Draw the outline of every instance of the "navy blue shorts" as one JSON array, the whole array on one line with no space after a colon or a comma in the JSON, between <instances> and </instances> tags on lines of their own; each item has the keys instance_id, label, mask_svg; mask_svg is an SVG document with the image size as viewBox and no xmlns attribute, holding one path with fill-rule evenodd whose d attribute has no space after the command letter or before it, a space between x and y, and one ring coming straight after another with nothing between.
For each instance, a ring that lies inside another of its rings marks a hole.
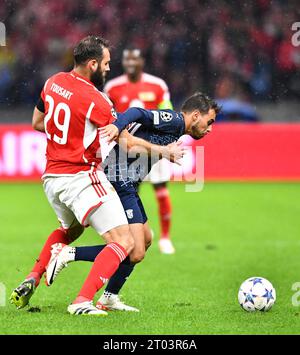
<instances>
[{"instance_id":1,"label":"navy blue shorts","mask_svg":"<svg viewBox=\"0 0 300 355\"><path fill-rule=\"evenodd\" d=\"M142 224L146 223L147 219L148 219L141 200L134 185L130 183L125 185L119 182L113 182L112 184L116 190L118 194L126 214L127 219L129 224L142 223Z\"/></svg>"}]
</instances>

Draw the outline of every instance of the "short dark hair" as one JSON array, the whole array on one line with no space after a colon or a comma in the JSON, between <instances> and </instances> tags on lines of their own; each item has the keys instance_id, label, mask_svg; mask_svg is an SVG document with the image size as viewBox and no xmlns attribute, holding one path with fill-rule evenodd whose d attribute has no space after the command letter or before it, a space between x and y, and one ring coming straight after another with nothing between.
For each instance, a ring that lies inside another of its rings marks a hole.
<instances>
[{"instance_id":1,"label":"short dark hair","mask_svg":"<svg viewBox=\"0 0 300 355\"><path fill-rule=\"evenodd\" d=\"M216 114L220 113L221 108L217 103L216 101L215 101L207 95L206 95L201 92L197 92L193 94L193 95L186 99L181 108L182 112L191 112L195 110L199 110L201 114L207 114L210 109L214 109Z\"/></svg>"},{"instance_id":2,"label":"short dark hair","mask_svg":"<svg viewBox=\"0 0 300 355\"><path fill-rule=\"evenodd\" d=\"M103 38L99 36L91 35L89 35L78 42L74 49L73 53L75 65L79 65L84 63L88 60L95 59L101 61L103 57L103 49L105 48L109 48L109 42Z\"/></svg>"}]
</instances>

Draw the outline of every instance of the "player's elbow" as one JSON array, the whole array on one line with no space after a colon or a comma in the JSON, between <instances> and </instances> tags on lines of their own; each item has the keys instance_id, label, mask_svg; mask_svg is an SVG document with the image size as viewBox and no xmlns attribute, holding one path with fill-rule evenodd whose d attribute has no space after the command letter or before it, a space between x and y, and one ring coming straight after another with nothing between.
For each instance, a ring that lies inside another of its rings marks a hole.
<instances>
[{"instance_id":1,"label":"player's elbow","mask_svg":"<svg viewBox=\"0 0 300 355\"><path fill-rule=\"evenodd\" d=\"M32 122L32 128L35 130L39 130L39 125L37 121L33 119Z\"/></svg>"},{"instance_id":2,"label":"player's elbow","mask_svg":"<svg viewBox=\"0 0 300 355\"><path fill-rule=\"evenodd\" d=\"M44 126L44 113L40 112L37 108L35 108L33 113L32 122L32 127L33 129L38 131L43 132L45 131Z\"/></svg>"},{"instance_id":3,"label":"player's elbow","mask_svg":"<svg viewBox=\"0 0 300 355\"><path fill-rule=\"evenodd\" d=\"M127 130L123 130L120 135L119 138L118 143L122 148L124 150L128 151L134 147L135 143L135 138L130 134L129 134Z\"/></svg>"},{"instance_id":4,"label":"player's elbow","mask_svg":"<svg viewBox=\"0 0 300 355\"><path fill-rule=\"evenodd\" d=\"M43 123L32 123L32 126L34 130L41 132L45 132L44 126Z\"/></svg>"},{"instance_id":5,"label":"player's elbow","mask_svg":"<svg viewBox=\"0 0 300 355\"><path fill-rule=\"evenodd\" d=\"M127 144L127 151L133 154L136 154L149 155L150 148L148 147L152 145L150 145L142 140L133 136L131 136L128 141Z\"/></svg>"}]
</instances>

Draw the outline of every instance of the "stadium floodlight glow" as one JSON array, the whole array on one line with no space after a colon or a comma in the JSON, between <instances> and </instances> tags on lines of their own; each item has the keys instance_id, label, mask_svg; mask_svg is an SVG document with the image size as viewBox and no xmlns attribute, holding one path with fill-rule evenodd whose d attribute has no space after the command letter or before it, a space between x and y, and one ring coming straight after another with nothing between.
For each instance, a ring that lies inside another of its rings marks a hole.
<instances>
[{"instance_id":1,"label":"stadium floodlight glow","mask_svg":"<svg viewBox=\"0 0 300 355\"><path fill-rule=\"evenodd\" d=\"M0 46L6 46L6 28L4 23L0 22Z\"/></svg>"}]
</instances>

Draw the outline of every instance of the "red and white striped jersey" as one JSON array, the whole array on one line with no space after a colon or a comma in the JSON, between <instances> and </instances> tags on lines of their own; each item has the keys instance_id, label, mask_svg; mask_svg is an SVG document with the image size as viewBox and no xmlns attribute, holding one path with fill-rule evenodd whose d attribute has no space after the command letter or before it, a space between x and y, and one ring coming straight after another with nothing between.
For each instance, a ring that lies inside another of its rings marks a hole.
<instances>
[{"instance_id":1,"label":"red and white striped jersey","mask_svg":"<svg viewBox=\"0 0 300 355\"><path fill-rule=\"evenodd\" d=\"M50 175L66 175L75 174L81 171L95 170L102 161L101 156L99 133L99 128L107 125L115 120L116 115L111 102L106 95L96 89L93 83L73 71L65 73L61 72L51 77L47 80L41 93L41 97L44 102L45 110L44 126L47 138L47 149L46 154L47 162L45 172L43 176Z\"/></svg>"},{"instance_id":2,"label":"red and white striped jersey","mask_svg":"<svg viewBox=\"0 0 300 355\"><path fill-rule=\"evenodd\" d=\"M165 81L155 76L146 73L142 73L140 80L136 82L130 82L126 73L107 82L104 88L104 92L109 96L113 103L115 108L118 112L123 112L130 107L138 107L148 109L159 109L157 108L165 109L172 108L170 101L170 95L169 90ZM168 106L162 107L166 102Z\"/></svg>"}]
</instances>

